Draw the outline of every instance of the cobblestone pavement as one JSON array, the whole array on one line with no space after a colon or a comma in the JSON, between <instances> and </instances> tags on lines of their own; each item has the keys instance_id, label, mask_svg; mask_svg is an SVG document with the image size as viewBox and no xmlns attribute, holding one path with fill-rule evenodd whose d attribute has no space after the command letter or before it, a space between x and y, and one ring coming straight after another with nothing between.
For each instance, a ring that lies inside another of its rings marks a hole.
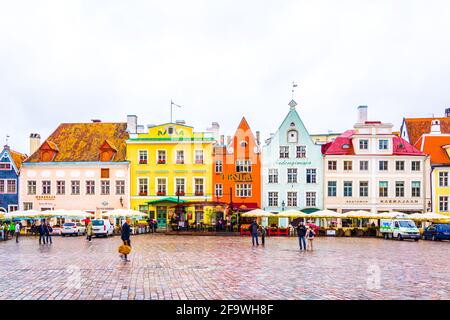
<instances>
[{"instance_id":1,"label":"cobblestone pavement","mask_svg":"<svg viewBox=\"0 0 450 320\"><path fill-rule=\"evenodd\" d=\"M95 239L90 243L82 237L65 238L55 237L52 245L39 245L37 237L22 238L18 245L14 241L0 242L0 299L419 299L450 299L450 243L425 241L414 242L377 239L347 238L315 238L315 252L299 252L297 238L267 238L265 247L252 247L250 237L210 237L151 235L132 236L133 251L129 263L122 262L116 250L120 243L120 238Z\"/></svg>"}]
</instances>

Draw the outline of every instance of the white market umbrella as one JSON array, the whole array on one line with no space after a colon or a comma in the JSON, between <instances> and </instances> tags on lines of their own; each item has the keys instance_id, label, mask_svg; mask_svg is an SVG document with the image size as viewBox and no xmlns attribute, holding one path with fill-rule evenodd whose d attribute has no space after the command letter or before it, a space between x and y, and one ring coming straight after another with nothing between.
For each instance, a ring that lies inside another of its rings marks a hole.
<instances>
[{"instance_id":1,"label":"white market umbrella","mask_svg":"<svg viewBox=\"0 0 450 320\"><path fill-rule=\"evenodd\" d=\"M274 216L276 215L270 212L259 209L255 209L250 211L249 211L240 215L242 217L251 217L255 218L264 217L269 217Z\"/></svg>"},{"instance_id":2,"label":"white market umbrella","mask_svg":"<svg viewBox=\"0 0 450 320\"><path fill-rule=\"evenodd\" d=\"M68 216L69 212L68 210L62 209L57 209L55 210L51 210L43 211L39 213L39 216L48 218L52 218Z\"/></svg>"},{"instance_id":3,"label":"white market umbrella","mask_svg":"<svg viewBox=\"0 0 450 320\"><path fill-rule=\"evenodd\" d=\"M291 209L289 210L283 211L276 214L277 217L281 217L296 218L306 218L310 216L310 215L298 210L295 210Z\"/></svg>"},{"instance_id":4,"label":"white market umbrella","mask_svg":"<svg viewBox=\"0 0 450 320\"><path fill-rule=\"evenodd\" d=\"M344 217L348 219L367 219L376 218L379 216L369 211L358 210L356 211L351 211L344 214Z\"/></svg>"},{"instance_id":5,"label":"white market umbrella","mask_svg":"<svg viewBox=\"0 0 450 320\"><path fill-rule=\"evenodd\" d=\"M94 218L94 214L86 212L87 211L79 210L69 210L67 216L68 217L78 219Z\"/></svg>"},{"instance_id":6,"label":"white market umbrella","mask_svg":"<svg viewBox=\"0 0 450 320\"><path fill-rule=\"evenodd\" d=\"M21 210L17 210L19 211L16 211L8 213L5 214L5 219L7 220L24 218L22 219L33 219L39 217L40 213L39 211L35 210L25 210L27 211Z\"/></svg>"},{"instance_id":7,"label":"white market umbrella","mask_svg":"<svg viewBox=\"0 0 450 320\"><path fill-rule=\"evenodd\" d=\"M317 211L307 215L308 217L315 218L325 219L332 218L343 218L344 216L343 214L330 210L320 210L322 211Z\"/></svg>"},{"instance_id":8,"label":"white market umbrella","mask_svg":"<svg viewBox=\"0 0 450 320\"><path fill-rule=\"evenodd\" d=\"M412 220L419 221L435 221L446 220L450 220L450 216L440 214L432 212L427 212L429 213L418 213L409 215L408 218Z\"/></svg>"},{"instance_id":9,"label":"white market umbrella","mask_svg":"<svg viewBox=\"0 0 450 320\"><path fill-rule=\"evenodd\" d=\"M141 217L145 214L142 212L130 209L115 209L102 214L109 217L125 217L123 218L130 217Z\"/></svg>"},{"instance_id":10,"label":"white market umbrella","mask_svg":"<svg viewBox=\"0 0 450 320\"><path fill-rule=\"evenodd\" d=\"M407 214L400 212L392 211L394 212L389 212L381 213L377 214L376 217L378 219L388 219L403 218L407 218L408 216Z\"/></svg>"}]
</instances>

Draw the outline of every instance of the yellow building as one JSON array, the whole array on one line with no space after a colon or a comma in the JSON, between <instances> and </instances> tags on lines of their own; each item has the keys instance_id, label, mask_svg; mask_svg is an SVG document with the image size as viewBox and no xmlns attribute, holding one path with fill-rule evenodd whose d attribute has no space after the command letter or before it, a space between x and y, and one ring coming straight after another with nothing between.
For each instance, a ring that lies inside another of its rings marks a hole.
<instances>
[{"instance_id":1,"label":"yellow building","mask_svg":"<svg viewBox=\"0 0 450 320\"><path fill-rule=\"evenodd\" d=\"M215 141L212 132L194 132L192 127L184 125L184 123L170 123L154 126L150 126L145 130L140 130L137 124L137 116L128 116L130 137L127 143L127 159L130 163L130 200L131 208L149 214L150 218L156 219L160 228L165 228L174 211L174 206L179 202L189 202L210 201L212 197L212 147ZM196 207L185 218L191 220L203 220L203 208Z\"/></svg>"}]
</instances>

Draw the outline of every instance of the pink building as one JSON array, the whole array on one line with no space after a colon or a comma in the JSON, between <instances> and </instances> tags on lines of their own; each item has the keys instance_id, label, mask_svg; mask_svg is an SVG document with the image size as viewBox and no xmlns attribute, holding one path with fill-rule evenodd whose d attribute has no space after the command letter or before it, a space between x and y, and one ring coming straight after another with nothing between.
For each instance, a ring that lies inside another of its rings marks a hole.
<instances>
[{"instance_id":1,"label":"pink building","mask_svg":"<svg viewBox=\"0 0 450 320\"><path fill-rule=\"evenodd\" d=\"M31 155L23 164L20 180L20 209L46 210L65 209L69 210L78 209L92 212L109 210L129 207L129 164L126 160L126 142L128 135L126 123L103 123L96 120L91 123L69 123L61 124L41 145L39 141L35 141L37 135L32 135L30 139Z\"/></svg>"}]
</instances>

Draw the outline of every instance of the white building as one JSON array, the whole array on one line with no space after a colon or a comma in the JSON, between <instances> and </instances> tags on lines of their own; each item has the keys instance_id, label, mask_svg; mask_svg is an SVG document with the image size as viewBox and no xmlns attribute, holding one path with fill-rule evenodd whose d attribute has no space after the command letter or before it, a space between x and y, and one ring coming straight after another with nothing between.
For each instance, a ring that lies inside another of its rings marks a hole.
<instances>
[{"instance_id":1,"label":"white building","mask_svg":"<svg viewBox=\"0 0 450 320\"><path fill-rule=\"evenodd\" d=\"M355 210L363 210L375 213L390 211L399 211L408 213L429 211L430 202L429 186L430 168L428 156L420 151L403 139L394 134L392 124L375 121L367 121L367 106L358 107L358 123L354 124L354 129L345 132L333 142L326 144L323 149L324 157L324 205L326 209L344 212Z\"/></svg>"}]
</instances>

